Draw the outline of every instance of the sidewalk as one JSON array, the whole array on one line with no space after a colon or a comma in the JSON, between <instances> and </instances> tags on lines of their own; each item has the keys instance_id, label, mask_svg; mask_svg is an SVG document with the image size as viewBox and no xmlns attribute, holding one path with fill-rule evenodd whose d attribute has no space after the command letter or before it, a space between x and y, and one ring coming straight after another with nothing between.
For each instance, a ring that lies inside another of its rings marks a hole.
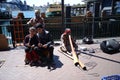
<instances>
[{"instance_id":1,"label":"sidewalk","mask_svg":"<svg viewBox=\"0 0 120 80\"><path fill-rule=\"evenodd\" d=\"M60 46L55 46L54 53L54 58L56 65L56 69L51 71L48 70L47 67L31 67L28 65L24 65L24 57L25 55L23 47L18 47L15 49L14 49L7 51L0 51L0 61L2 61L2 65L0 65L0 80L101 80L102 77L110 75L119 74L120 74L120 52L112 55L107 54L102 52L99 45L100 45L99 42L98 44L93 44L89 45L85 44L79 44L79 47L85 47L89 49L94 49L95 51L95 53L90 53L91 55L83 54L82 53L79 55L79 59L84 63L87 68L87 70L85 71L80 68L74 66L73 60L70 59L58 51L58 50ZM94 39L96 40L94 41L99 40L97 41L100 42L107 39ZM120 38L115 38L115 39L120 41ZM82 41L80 40L79 40L78 43ZM58 43L59 43L59 41L55 42Z\"/></svg>"}]
</instances>

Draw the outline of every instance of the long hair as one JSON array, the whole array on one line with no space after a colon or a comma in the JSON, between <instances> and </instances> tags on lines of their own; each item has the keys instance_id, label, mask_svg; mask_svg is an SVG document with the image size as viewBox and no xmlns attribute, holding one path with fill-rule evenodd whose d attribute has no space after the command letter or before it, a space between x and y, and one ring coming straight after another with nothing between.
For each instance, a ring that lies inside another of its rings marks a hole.
<instances>
[{"instance_id":1,"label":"long hair","mask_svg":"<svg viewBox=\"0 0 120 80\"><path fill-rule=\"evenodd\" d=\"M18 20L19 18L23 19L24 18L24 14L21 12L19 12L17 16Z\"/></svg>"}]
</instances>

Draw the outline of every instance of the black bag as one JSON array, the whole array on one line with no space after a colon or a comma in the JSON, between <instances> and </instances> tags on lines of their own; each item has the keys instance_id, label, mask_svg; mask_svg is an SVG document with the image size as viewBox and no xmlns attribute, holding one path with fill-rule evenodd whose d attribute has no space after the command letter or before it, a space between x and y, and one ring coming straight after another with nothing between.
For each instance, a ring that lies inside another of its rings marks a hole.
<instances>
[{"instance_id":1,"label":"black bag","mask_svg":"<svg viewBox=\"0 0 120 80\"><path fill-rule=\"evenodd\" d=\"M83 38L83 43L88 44L93 44L94 41L93 40L91 36L88 36Z\"/></svg>"},{"instance_id":2,"label":"black bag","mask_svg":"<svg viewBox=\"0 0 120 80\"><path fill-rule=\"evenodd\" d=\"M114 39L110 39L112 40L107 40L103 41L100 45L101 50L106 53L111 54L118 52L119 52L120 46L119 42Z\"/></svg>"}]
</instances>

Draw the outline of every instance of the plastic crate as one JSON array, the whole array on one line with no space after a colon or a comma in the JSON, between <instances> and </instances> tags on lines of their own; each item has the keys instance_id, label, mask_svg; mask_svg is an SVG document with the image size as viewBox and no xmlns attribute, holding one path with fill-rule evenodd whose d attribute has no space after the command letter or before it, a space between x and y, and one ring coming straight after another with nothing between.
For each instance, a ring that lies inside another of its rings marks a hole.
<instances>
[{"instance_id":1,"label":"plastic crate","mask_svg":"<svg viewBox=\"0 0 120 80\"><path fill-rule=\"evenodd\" d=\"M104 77L100 80L120 80L120 74L118 75L113 75Z\"/></svg>"}]
</instances>

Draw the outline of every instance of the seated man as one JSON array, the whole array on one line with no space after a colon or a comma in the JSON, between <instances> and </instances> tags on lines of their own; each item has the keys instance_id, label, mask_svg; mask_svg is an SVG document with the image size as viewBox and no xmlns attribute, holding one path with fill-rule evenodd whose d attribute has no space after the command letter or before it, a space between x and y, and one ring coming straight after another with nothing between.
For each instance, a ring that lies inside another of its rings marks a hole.
<instances>
[{"instance_id":1,"label":"seated man","mask_svg":"<svg viewBox=\"0 0 120 80\"><path fill-rule=\"evenodd\" d=\"M71 32L70 28L66 28L64 32L61 36L62 47L60 47L62 51L71 53L71 48L69 38L69 34L70 36ZM74 49L77 50L78 48L77 44L75 43L75 39L74 41L72 37L72 41Z\"/></svg>"},{"instance_id":2,"label":"seated man","mask_svg":"<svg viewBox=\"0 0 120 80\"><path fill-rule=\"evenodd\" d=\"M43 60L46 61L47 61L48 64L50 64L54 62L53 57L53 49L54 51L53 42L54 44L52 37L52 35L48 32L50 31L45 30L43 26L43 24L37 24L36 28L37 30L38 41L39 41L37 50L39 51L37 51L41 58L42 60L42 58L47 60Z\"/></svg>"},{"instance_id":3,"label":"seated man","mask_svg":"<svg viewBox=\"0 0 120 80\"><path fill-rule=\"evenodd\" d=\"M30 34L26 35L24 42L25 50L26 55L25 58L25 64L30 64L31 66L35 65L35 64L40 62L39 59L39 57L37 53L35 52L34 47L38 45L38 38L36 34L36 29L34 27L30 27L32 28L29 28L29 33Z\"/></svg>"}]
</instances>

